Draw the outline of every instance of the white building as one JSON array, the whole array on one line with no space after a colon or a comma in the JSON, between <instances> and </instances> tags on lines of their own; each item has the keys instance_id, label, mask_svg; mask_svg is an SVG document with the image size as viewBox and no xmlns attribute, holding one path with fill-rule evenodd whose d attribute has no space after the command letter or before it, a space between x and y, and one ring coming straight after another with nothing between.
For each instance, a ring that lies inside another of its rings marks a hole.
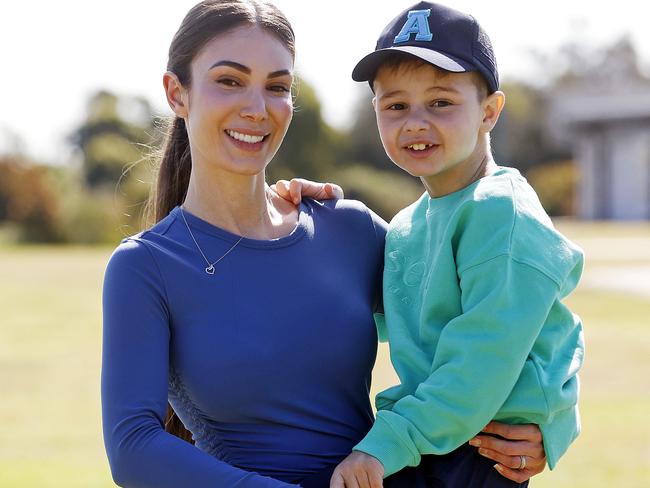
<instances>
[{"instance_id":1,"label":"white building","mask_svg":"<svg viewBox=\"0 0 650 488\"><path fill-rule=\"evenodd\" d=\"M650 219L650 81L641 75L630 53L618 51L615 56L610 57L596 73L564 88L556 90L550 97L550 131L564 141L570 143L579 171L579 180L577 209L579 217L587 219L603 219L626 220Z\"/></svg>"}]
</instances>

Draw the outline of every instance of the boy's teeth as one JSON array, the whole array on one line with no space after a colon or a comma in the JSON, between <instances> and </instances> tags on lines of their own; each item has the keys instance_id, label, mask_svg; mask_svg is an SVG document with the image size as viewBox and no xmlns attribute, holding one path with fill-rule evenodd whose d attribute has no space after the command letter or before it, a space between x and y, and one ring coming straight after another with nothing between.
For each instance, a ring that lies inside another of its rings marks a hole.
<instances>
[{"instance_id":1,"label":"boy's teeth","mask_svg":"<svg viewBox=\"0 0 650 488\"><path fill-rule=\"evenodd\" d=\"M249 143L255 143L260 142L265 138L262 136L258 136L243 134L232 130L228 130L227 133L232 137L237 140Z\"/></svg>"},{"instance_id":2,"label":"boy's teeth","mask_svg":"<svg viewBox=\"0 0 650 488\"><path fill-rule=\"evenodd\" d=\"M408 146L409 149L417 150L419 151L424 150L432 145L430 144L413 144Z\"/></svg>"}]
</instances>

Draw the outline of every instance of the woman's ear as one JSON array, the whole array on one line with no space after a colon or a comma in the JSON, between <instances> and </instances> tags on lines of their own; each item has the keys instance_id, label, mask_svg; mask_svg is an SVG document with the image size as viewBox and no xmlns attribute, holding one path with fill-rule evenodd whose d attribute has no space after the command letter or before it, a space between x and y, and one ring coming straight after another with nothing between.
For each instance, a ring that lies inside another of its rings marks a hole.
<instances>
[{"instance_id":1,"label":"woman's ear","mask_svg":"<svg viewBox=\"0 0 650 488\"><path fill-rule=\"evenodd\" d=\"M168 71L163 76L163 83L168 104L177 117L183 118L187 118L188 113L187 108L188 103L187 90L183 87L175 73Z\"/></svg>"},{"instance_id":2,"label":"woman's ear","mask_svg":"<svg viewBox=\"0 0 650 488\"><path fill-rule=\"evenodd\" d=\"M505 97L504 93L500 91L496 91L485 98L482 103L484 116L481 127L484 132L488 133L493 129L497 122L505 103Z\"/></svg>"}]
</instances>

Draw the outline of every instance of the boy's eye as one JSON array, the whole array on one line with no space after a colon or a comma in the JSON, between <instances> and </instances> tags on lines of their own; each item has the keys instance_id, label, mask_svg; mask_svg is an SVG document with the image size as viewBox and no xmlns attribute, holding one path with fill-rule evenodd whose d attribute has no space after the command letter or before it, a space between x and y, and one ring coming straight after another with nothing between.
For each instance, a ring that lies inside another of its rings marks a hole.
<instances>
[{"instance_id":1,"label":"boy's eye","mask_svg":"<svg viewBox=\"0 0 650 488\"><path fill-rule=\"evenodd\" d=\"M433 102L432 102L431 106L433 107L440 108L448 107L448 106L452 105L451 102L444 100L437 100Z\"/></svg>"},{"instance_id":2,"label":"boy's eye","mask_svg":"<svg viewBox=\"0 0 650 488\"><path fill-rule=\"evenodd\" d=\"M404 110L406 107L406 105L402 103L395 103L389 106L388 105L388 110Z\"/></svg>"}]
</instances>

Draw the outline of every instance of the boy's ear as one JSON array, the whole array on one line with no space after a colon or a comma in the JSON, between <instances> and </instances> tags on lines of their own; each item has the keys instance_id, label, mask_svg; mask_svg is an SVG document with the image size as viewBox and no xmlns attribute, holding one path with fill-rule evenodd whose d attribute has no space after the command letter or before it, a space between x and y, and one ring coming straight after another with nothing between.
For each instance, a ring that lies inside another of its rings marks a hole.
<instances>
[{"instance_id":1,"label":"boy's ear","mask_svg":"<svg viewBox=\"0 0 650 488\"><path fill-rule=\"evenodd\" d=\"M482 103L484 116L481 126L481 128L485 133L489 133L495 126L505 103L505 94L500 91L496 91L485 98Z\"/></svg>"},{"instance_id":2,"label":"boy's ear","mask_svg":"<svg viewBox=\"0 0 650 488\"><path fill-rule=\"evenodd\" d=\"M168 71L163 76L163 83L168 104L177 117L186 118L188 114L187 107L188 103L187 90L183 87L175 73Z\"/></svg>"},{"instance_id":3,"label":"boy's ear","mask_svg":"<svg viewBox=\"0 0 650 488\"><path fill-rule=\"evenodd\" d=\"M371 101L372 105L374 110L376 111L376 96L373 96L373 97Z\"/></svg>"}]
</instances>

